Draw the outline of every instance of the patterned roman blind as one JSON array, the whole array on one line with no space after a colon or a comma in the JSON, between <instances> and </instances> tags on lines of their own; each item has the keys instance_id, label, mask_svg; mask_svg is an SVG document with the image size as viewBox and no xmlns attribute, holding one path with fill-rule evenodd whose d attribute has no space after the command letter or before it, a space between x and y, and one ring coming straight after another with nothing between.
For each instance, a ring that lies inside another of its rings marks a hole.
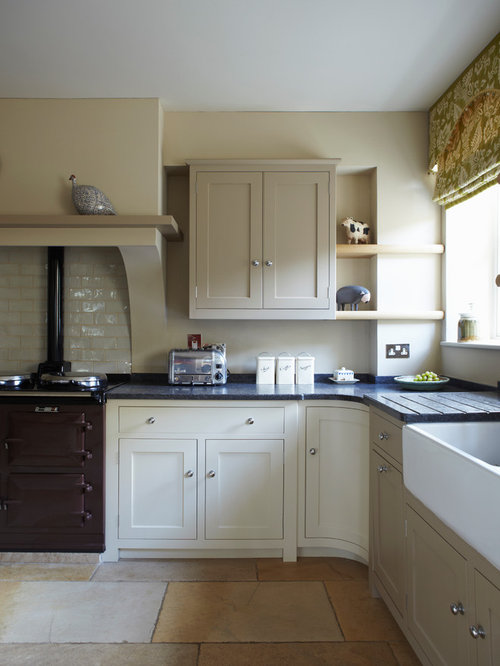
<instances>
[{"instance_id":1,"label":"patterned roman blind","mask_svg":"<svg viewBox=\"0 0 500 666\"><path fill-rule=\"evenodd\" d=\"M500 171L500 32L464 72L429 110L429 169L435 170L437 164L436 186L433 199L447 208L464 200L495 183Z\"/></svg>"}]
</instances>

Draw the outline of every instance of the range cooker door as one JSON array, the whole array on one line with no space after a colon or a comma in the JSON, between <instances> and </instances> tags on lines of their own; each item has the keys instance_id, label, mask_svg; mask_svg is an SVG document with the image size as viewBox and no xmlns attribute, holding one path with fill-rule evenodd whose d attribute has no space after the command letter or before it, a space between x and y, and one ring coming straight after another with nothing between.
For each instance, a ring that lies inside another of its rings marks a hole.
<instances>
[{"instance_id":1,"label":"range cooker door","mask_svg":"<svg viewBox=\"0 0 500 666\"><path fill-rule=\"evenodd\" d=\"M92 428L91 422L87 421L84 410L64 411L46 411L47 408L34 407L31 411L11 411L8 415L8 428L7 437L5 442L8 453L8 465L28 467L34 466L55 467L83 467L86 459L92 456L92 452L85 449L85 433Z\"/></svg>"},{"instance_id":2,"label":"range cooker door","mask_svg":"<svg viewBox=\"0 0 500 666\"><path fill-rule=\"evenodd\" d=\"M91 513L85 510L85 492L86 486L83 474L13 474L9 475L7 482L7 497L3 502L5 513L6 527L13 528L80 528L85 526L92 517Z\"/></svg>"}]
</instances>

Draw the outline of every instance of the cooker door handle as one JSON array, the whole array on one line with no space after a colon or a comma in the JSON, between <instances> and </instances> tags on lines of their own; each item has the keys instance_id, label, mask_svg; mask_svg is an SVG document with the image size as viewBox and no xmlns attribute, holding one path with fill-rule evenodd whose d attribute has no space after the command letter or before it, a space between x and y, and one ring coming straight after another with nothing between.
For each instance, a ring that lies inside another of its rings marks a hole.
<instances>
[{"instance_id":1,"label":"cooker door handle","mask_svg":"<svg viewBox=\"0 0 500 666\"><path fill-rule=\"evenodd\" d=\"M92 451L88 450L85 450L81 449L83 450L73 451L74 454L83 456L85 458L89 460L93 458L93 454Z\"/></svg>"}]
</instances>

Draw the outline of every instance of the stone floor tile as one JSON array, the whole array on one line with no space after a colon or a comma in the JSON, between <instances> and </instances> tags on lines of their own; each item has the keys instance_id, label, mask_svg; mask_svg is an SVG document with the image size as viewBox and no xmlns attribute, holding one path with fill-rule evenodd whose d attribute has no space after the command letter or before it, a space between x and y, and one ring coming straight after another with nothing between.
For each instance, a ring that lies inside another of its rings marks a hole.
<instances>
[{"instance_id":1,"label":"stone floor tile","mask_svg":"<svg viewBox=\"0 0 500 666\"><path fill-rule=\"evenodd\" d=\"M137 643L150 642L158 613L167 585L160 583L104 583L82 582L0 582L0 643L62 643L83 642L102 643L127 642Z\"/></svg>"},{"instance_id":2,"label":"stone floor tile","mask_svg":"<svg viewBox=\"0 0 500 666\"><path fill-rule=\"evenodd\" d=\"M255 561L251 559L239 559L206 559L162 560L122 561L115 563L103 563L97 569L92 579L94 581L248 581L257 579Z\"/></svg>"},{"instance_id":3,"label":"stone floor tile","mask_svg":"<svg viewBox=\"0 0 500 666\"><path fill-rule=\"evenodd\" d=\"M388 644L383 642L371 643L323 643L244 644L201 644L199 666L381 666L398 666Z\"/></svg>"},{"instance_id":4,"label":"stone floor tile","mask_svg":"<svg viewBox=\"0 0 500 666\"><path fill-rule=\"evenodd\" d=\"M58 564L24 563L0 563L0 581L89 581L96 568L96 565L90 564Z\"/></svg>"},{"instance_id":5,"label":"stone floor tile","mask_svg":"<svg viewBox=\"0 0 500 666\"><path fill-rule=\"evenodd\" d=\"M118 645L102 644L18 644L16 645L5 645L0 648L0 665L5 666L152 666L196 666L198 657L198 645L140 644L122 644Z\"/></svg>"},{"instance_id":6,"label":"stone floor tile","mask_svg":"<svg viewBox=\"0 0 500 666\"><path fill-rule=\"evenodd\" d=\"M264 581L308 581L341 580L346 577L333 568L329 563L336 561L332 558L319 558L309 557L307 558L298 558L297 562L284 562L280 559L270 558L257 560L258 579Z\"/></svg>"},{"instance_id":7,"label":"stone floor tile","mask_svg":"<svg viewBox=\"0 0 500 666\"><path fill-rule=\"evenodd\" d=\"M343 581L326 581L325 585L336 612L337 618L347 641L404 641L405 639L399 628L381 599L371 597L367 582L355 580L345 580Z\"/></svg>"},{"instance_id":8,"label":"stone floor tile","mask_svg":"<svg viewBox=\"0 0 500 666\"><path fill-rule=\"evenodd\" d=\"M368 566L361 562L355 560L344 558L329 558L328 562L333 569L344 579L368 580Z\"/></svg>"},{"instance_id":9,"label":"stone floor tile","mask_svg":"<svg viewBox=\"0 0 500 666\"><path fill-rule=\"evenodd\" d=\"M390 646L395 656L398 666L421 666L421 663L409 643L405 641L403 642L391 642Z\"/></svg>"},{"instance_id":10,"label":"stone floor tile","mask_svg":"<svg viewBox=\"0 0 500 666\"><path fill-rule=\"evenodd\" d=\"M323 585L318 582L253 582L177 583L169 584L152 642L246 642L335 641L343 639Z\"/></svg>"}]
</instances>

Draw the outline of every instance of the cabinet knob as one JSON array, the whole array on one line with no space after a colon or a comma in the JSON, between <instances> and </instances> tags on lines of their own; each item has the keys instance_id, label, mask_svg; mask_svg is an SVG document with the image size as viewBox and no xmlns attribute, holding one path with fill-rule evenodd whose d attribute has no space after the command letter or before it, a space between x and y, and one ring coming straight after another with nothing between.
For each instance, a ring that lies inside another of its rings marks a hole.
<instances>
[{"instance_id":1,"label":"cabinet knob","mask_svg":"<svg viewBox=\"0 0 500 666\"><path fill-rule=\"evenodd\" d=\"M184 476L188 478L192 478L194 474L193 470L187 470Z\"/></svg>"},{"instance_id":2,"label":"cabinet knob","mask_svg":"<svg viewBox=\"0 0 500 666\"><path fill-rule=\"evenodd\" d=\"M450 610L453 615L464 615L465 611L465 609L463 605L459 600L456 604L454 602L450 604Z\"/></svg>"},{"instance_id":3,"label":"cabinet knob","mask_svg":"<svg viewBox=\"0 0 500 666\"><path fill-rule=\"evenodd\" d=\"M310 448L309 451L310 455L316 455L317 451L317 449L315 448Z\"/></svg>"},{"instance_id":4,"label":"cabinet knob","mask_svg":"<svg viewBox=\"0 0 500 666\"><path fill-rule=\"evenodd\" d=\"M380 473L388 472L389 471L389 467L385 465L381 465L377 467L377 471Z\"/></svg>"},{"instance_id":5,"label":"cabinet knob","mask_svg":"<svg viewBox=\"0 0 500 666\"><path fill-rule=\"evenodd\" d=\"M260 261L256 260L252 260L251 263L252 266L257 267L260 265Z\"/></svg>"},{"instance_id":6,"label":"cabinet knob","mask_svg":"<svg viewBox=\"0 0 500 666\"><path fill-rule=\"evenodd\" d=\"M274 263L270 260L266 260L265 262L265 266L267 267L271 267L273 264Z\"/></svg>"},{"instance_id":7,"label":"cabinet knob","mask_svg":"<svg viewBox=\"0 0 500 666\"><path fill-rule=\"evenodd\" d=\"M378 436L379 438L379 440L388 440L390 436L388 433L384 432L379 432Z\"/></svg>"},{"instance_id":8,"label":"cabinet knob","mask_svg":"<svg viewBox=\"0 0 500 666\"><path fill-rule=\"evenodd\" d=\"M217 475L216 474L214 470L210 470L207 475L209 478L213 478Z\"/></svg>"},{"instance_id":9,"label":"cabinet knob","mask_svg":"<svg viewBox=\"0 0 500 666\"><path fill-rule=\"evenodd\" d=\"M484 629L479 623L476 627L475 625L470 626L469 630L471 635L474 639L480 638L485 639L486 635L486 633Z\"/></svg>"},{"instance_id":10,"label":"cabinet knob","mask_svg":"<svg viewBox=\"0 0 500 666\"><path fill-rule=\"evenodd\" d=\"M249 417L246 422L246 423L250 425L254 424L254 418L250 417Z\"/></svg>"},{"instance_id":11,"label":"cabinet knob","mask_svg":"<svg viewBox=\"0 0 500 666\"><path fill-rule=\"evenodd\" d=\"M146 422L149 424L154 424L156 422L156 418L154 417L149 417Z\"/></svg>"}]
</instances>

